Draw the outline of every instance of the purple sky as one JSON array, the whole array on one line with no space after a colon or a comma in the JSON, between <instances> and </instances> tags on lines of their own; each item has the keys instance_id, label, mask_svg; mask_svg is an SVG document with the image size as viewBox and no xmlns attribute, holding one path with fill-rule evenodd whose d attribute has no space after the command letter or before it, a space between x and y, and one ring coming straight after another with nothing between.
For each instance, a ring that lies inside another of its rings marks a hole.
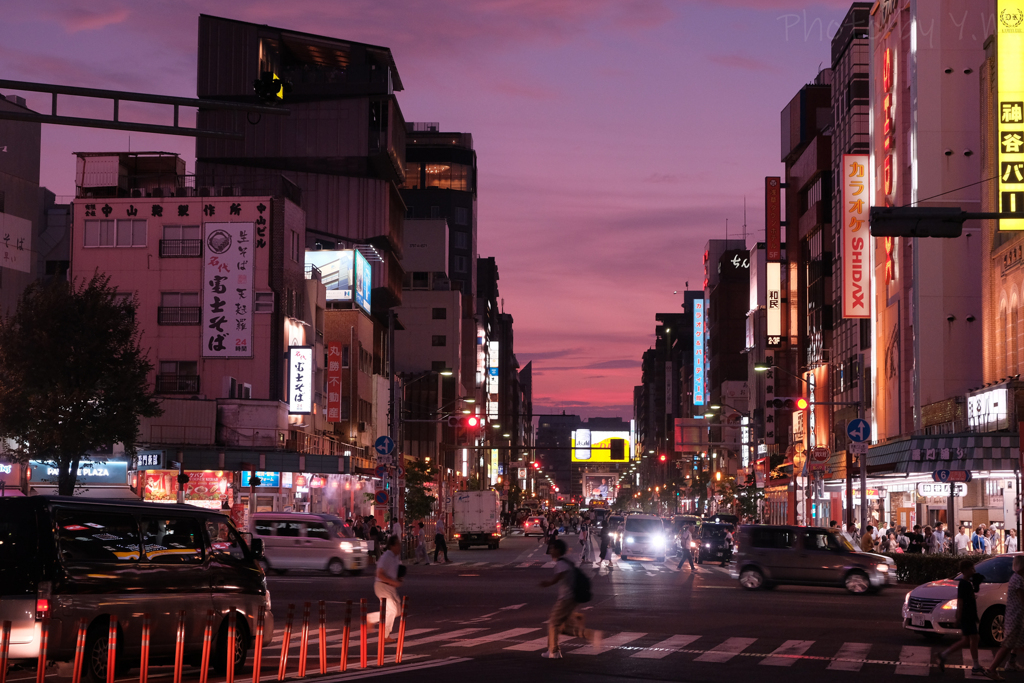
<instances>
[{"instance_id":1,"label":"purple sky","mask_svg":"<svg viewBox=\"0 0 1024 683\"><path fill-rule=\"evenodd\" d=\"M538 407L590 415L632 415L632 387L640 381L640 356L653 342L654 314L679 310L685 282L698 289L702 281L702 249L707 239L739 234L746 196L749 240L763 235L763 177L780 174L779 112L803 85L830 63L830 40L851 2L834 0L802 5L780 0L663 1L659 0L433 0L381 2L377 0L222 0L210 2L36 0L7 6L0 27L0 65L5 78L194 97L198 13L202 12L391 47L406 89L398 97L407 121L440 121L442 130L471 131L479 155L479 255L497 257L505 311L514 315L517 357L534 363L534 401ZM42 183L60 195L74 194L74 151L121 151L129 148L128 133L61 127L43 127ZM133 133L130 149L177 151L193 166L193 140ZM69 101L68 110L87 114L94 103ZM49 107L45 97L23 92L35 108Z\"/></svg>"}]
</instances>

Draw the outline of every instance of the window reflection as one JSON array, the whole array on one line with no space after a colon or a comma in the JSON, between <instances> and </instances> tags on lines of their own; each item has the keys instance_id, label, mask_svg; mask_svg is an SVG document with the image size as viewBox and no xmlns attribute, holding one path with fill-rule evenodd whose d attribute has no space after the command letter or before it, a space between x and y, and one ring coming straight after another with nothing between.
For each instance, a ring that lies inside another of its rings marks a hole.
<instances>
[{"instance_id":1,"label":"window reflection","mask_svg":"<svg viewBox=\"0 0 1024 683\"><path fill-rule=\"evenodd\" d=\"M418 189L433 188L466 191L470 190L471 174L471 165L442 162L406 162L406 179L403 187L407 189Z\"/></svg>"}]
</instances>

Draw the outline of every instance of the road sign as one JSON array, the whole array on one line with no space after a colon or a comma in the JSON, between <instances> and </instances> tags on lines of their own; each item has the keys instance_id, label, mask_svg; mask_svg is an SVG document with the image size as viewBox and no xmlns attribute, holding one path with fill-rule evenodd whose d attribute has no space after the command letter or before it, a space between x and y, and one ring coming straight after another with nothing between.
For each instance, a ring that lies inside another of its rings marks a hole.
<instances>
[{"instance_id":1,"label":"road sign","mask_svg":"<svg viewBox=\"0 0 1024 683\"><path fill-rule=\"evenodd\" d=\"M395 445L394 441L390 437L385 435L386 436L380 436L375 442L374 447L377 453L381 455L389 455L394 451Z\"/></svg>"},{"instance_id":2,"label":"road sign","mask_svg":"<svg viewBox=\"0 0 1024 683\"><path fill-rule=\"evenodd\" d=\"M824 447L817 447L811 450L811 459L818 462L826 462L830 459L831 454L829 449Z\"/></svg>"},{"instance_id":3,"label":"road sign","mask_svg":"<svg viewBox=\"0 0 1024 683\"><path fill-rule=\"evenodd\" d=\"M972 479L972 472L969 470L950 470L938 469L933 472L933 480L940 483L957 482L970 482Z\"/></svg>"},{"instance_id":4,"label":"road sign","mask_svg":"<svg viewBox=\"0 0 1024 683\"><path fill-rule=\"evenodd\" d=\"M389 496L387 491L383 489L379 489L375 491L374 497L375 503L379 505L384 505L388 503Z\"/></svg>"},{"instance_id":5,"label":"road sign","mask_svg":"<svg viewBox=\"0 0 1024 683\"><path fill-rule=\"evenodd\" d=\"M386 465L378 465L375 469L375 477L383 479L387 474L387 469Z\"/></svg>"},{"instance_id":6,"label":"road sign","mask_svg":"<svg viewBox=\"0 0 1024 683\"><path fill-rule=\"evenodd\" d=\"M397 468L397 474L400 479L404 479L406 472L405 468L403 466L399 465Z\"/></svg>"},{"instance_id":7,"label":"road sign","mask_svg":"<svg viewBox=\"0 0 1024 683\"><path fill-rule=\"evenodd\" d=\"M848 422L847 430L850 440L856 443L861 443L869 440L871 432L869 423L865 419L858 418Z\"/></svg>"},{"instance_id":8,"label":"road sign","mask_svg":"<svg viewBox=\"0 0 1024 683\"><path fill-rule=\"evenodd\" d=\"M858 455L867 455L868 449L868 443L850 443L849 446L849 450L851 454Z\"/></svg>"}]
</instances>

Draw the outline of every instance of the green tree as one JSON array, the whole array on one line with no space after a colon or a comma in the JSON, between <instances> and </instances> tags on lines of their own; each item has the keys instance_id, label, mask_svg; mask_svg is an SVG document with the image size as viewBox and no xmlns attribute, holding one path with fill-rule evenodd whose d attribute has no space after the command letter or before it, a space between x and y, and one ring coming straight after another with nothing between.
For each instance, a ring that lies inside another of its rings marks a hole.
<instances>
[{"instance_id":1,"label":"green tree","mask_svg":"<svg viewBox=\"0 0 1024 683\"><path fill-rule=\"evenodd\" d=\"M437 474L437 470L428 463L423 461L407 461L405 468L405 478L406 482L405 497L405 518L410 521L420 519L430 515L437 497L430 495L426 485Z\"/></svg>"},{"instance_id":2,"label":"green tree","mask_svg":"<svg viewBox=\"0 0 1024 683\"><path fill-rule=\"evenodd\" d=\"M121 442L129 456L135 456L140 417L155 417L162 413L146 378L152 367L139 345L140 337L135 315L136 302L118 297L107 276L96 274L84 285L56 280L27 287L14 314L0 320L0 439L7 438L14 448L9 454L22 463L34 458L54 465L58 471L58 490L61 495L73 494L81 459L92 449Z\"/></svg>"}]
</instances>

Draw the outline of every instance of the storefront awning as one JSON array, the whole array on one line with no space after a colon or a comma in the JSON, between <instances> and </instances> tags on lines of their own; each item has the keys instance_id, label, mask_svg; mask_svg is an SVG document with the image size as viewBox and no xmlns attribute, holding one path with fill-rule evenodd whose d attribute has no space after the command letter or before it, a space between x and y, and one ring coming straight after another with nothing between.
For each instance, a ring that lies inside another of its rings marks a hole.
<instances>
[{"instance_id":1,"label":"storefront awning","mask_svg":"<svg viewBox=\"0 0 1024 683\"><path fill-rule=\"evenodd\" d=\"M931 473L938 469L984 471L1013 471L1019 467L1019 434L1000 432L921 436L884 444L870 448L868 454L868 473L890 472L898 474Z\"/></svg>"}]
</instances>

